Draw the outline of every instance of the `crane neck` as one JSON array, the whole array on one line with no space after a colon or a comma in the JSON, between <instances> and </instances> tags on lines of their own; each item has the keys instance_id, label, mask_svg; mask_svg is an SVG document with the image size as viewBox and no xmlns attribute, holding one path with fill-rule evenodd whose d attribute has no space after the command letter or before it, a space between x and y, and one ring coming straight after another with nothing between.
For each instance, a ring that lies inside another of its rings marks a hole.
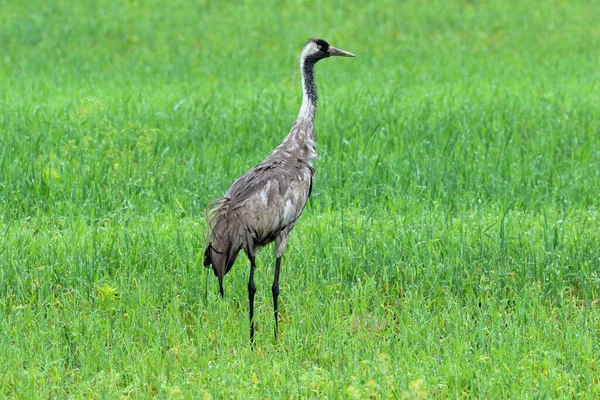
<instances>
[{"instance_id":1,"label":"crane neck","mask_svg":"<svg viewBox=\"0 0 600 400\"><path fill-rule=\"evenodd\" d=\"M301 119L314 121L318 98L317 94L317 90L314 78L314 69L315 61L307 57L303 57L300 62L300 67L302 79L303 98L302 103L298 117L299 121Z\"/></svg>"},{"instance_id":2,"label":"crane neck","mask_svg":"<svg viewBox=\"0 0 600 400\"><path fill-rule=\"evenodd\" d=\"M314 133L314 123L317 101L317 91L314 79L314 65L316 61L303 56L300 61L300 66L302 78L303 99L297 120L288 135L278 147L274 151L272 156L293 159L295 163L299 160L310 163L311 159L318 158L316 151L316 139Z\"/></svg>"}]
</instances>

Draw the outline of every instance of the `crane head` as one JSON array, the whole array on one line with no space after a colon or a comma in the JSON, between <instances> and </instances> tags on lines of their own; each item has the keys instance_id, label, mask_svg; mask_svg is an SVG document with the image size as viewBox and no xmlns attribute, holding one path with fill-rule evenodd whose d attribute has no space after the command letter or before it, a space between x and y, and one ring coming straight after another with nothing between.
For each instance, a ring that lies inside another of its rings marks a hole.
<instances>
[{"instance_id":1,"label":"crane head","mask_svg":"<svg viewBox=\"0 0 600 400\"><path fill-rule=\"evenodd\" d=\"M329 45L325 40L319 39L310 39L304 46L302 52L301 57L309 59L315 62L321 59L333 56L351 57L355 57L355 55L351 53L334 47Z\"/></svg>"}]
</instances>

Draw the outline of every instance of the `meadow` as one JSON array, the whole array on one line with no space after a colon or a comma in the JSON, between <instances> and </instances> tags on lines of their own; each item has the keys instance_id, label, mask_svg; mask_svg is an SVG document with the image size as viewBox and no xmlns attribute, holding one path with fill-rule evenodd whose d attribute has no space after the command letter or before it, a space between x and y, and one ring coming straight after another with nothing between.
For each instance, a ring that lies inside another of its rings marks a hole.
<instances>
[{"instance_id":1,"label":"meadow","mask_svg":"<svg viewBox=\"0 0 600 400\"><path fill-rule=\"evenodd\" d=\"M600 6L592 1L449 1L308 2L119 1L0 1L0 358L0 397L20 398L600 398ZM250 348L247 295L248 261L241 255L225 281L225 299L220 299L216 278L201 265L205 241L204 211L209 201L223 194L233 180L267 156L289 131L302 100L297 58L302 45L311 36L358 55L355 59L326 59L315 67L320 99L316 122L318 149L313 195L291 237L282 265L279 340L274 341L271 293L274 259L272 247L262 249L257 260L256 347Z\"/></svg>"}]
</instances>

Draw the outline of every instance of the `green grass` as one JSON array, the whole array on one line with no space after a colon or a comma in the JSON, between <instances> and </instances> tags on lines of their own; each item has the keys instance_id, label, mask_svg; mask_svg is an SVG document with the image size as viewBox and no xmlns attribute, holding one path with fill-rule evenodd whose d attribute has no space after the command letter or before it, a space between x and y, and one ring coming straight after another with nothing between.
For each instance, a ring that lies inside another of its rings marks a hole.
<instances>
[{"instance_id":1,"label":"green grass","mask_svg":"<svg viewBox=\"0 0 600 400\"><path fill-rule=\"evenodd\" d=\"M600 398L600 28L600 7L591 1L472 1L382 2L309 3L247 2L73 1L0 2L0 307L0 396L24 398L74 397L263 398L419 398L423 397L548 398ZM325 60L316 67L321 100L316 122L319 153L313 196L295 229L283 262L280 339L274 342L270 287L275 259L270 248L259 253L257 274L256 349L250 350L246 284L249 264L242 255L225 281L226 299L219 299L216 278L202 268L205 205L223 193L235 178L264 158L285 137L298 111L301 96L297 59L301 44L314 35L355 54L358 58Z\"/></svg>"}]
</instances>

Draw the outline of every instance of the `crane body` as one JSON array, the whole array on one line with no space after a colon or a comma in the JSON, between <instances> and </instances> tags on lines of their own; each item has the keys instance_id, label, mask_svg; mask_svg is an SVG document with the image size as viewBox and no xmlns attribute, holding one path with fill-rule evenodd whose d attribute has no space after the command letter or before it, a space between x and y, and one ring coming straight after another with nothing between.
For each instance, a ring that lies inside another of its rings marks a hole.
<instances>
[{"instance_id":1,"label":"crane body","mask_svg":"<svg viewBox=\"0 0 600 400\"><path fill-rule=\"evenodd\" d=\"M250 274L248 285L251 330L250 335L252 344L254 337L254 295L256 291L254 280L255 260L258 248L274 242L276 259L275 271L272 289L275 320L275 337L278 331L278 310L279 278L281 267L281 259L285 251L291 231L301 214L312 191L312 182L315 172L310 160L317 158L314 123L317 101L317 93L314 81L314 65L318 60L332 56L354 57L353 54L337 49L320 39L311 39L304 45L300 60L300 66L302 77L303 99L298 117L290 132L278 147L263 161L245 173L234 182L223 197L212 203L208 216L209 234L208 244L204 254L204 266L211 267L218 279L221 296L224 296L223 277L229 272L242 248L250 261Z\"/></svg>"}]
</instances>

